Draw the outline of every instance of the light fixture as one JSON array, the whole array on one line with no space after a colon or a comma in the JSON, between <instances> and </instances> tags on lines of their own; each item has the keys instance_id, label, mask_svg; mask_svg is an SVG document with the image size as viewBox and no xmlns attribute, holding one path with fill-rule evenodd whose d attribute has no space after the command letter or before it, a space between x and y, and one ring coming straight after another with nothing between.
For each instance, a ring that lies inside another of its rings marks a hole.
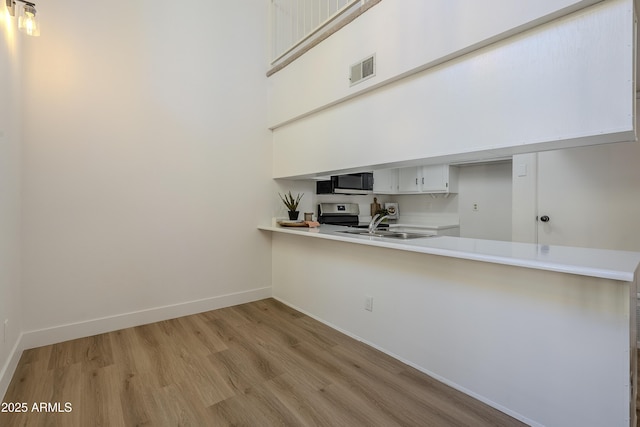
<instances>
[{"instance_id":1,"label":"light fixture","mask_svg":"<svg viewBox=\"0 0 640 427\"><path fill-rule=\"evenodd\" d=\"M19 17L18 24L18 29L30 36L40 36L40 24L36 14L35 4L24 0L5 0L6 6L11 16L15 16L15 9L16 1L19 1L24 4Z\"/></svg>"}]
</instances>

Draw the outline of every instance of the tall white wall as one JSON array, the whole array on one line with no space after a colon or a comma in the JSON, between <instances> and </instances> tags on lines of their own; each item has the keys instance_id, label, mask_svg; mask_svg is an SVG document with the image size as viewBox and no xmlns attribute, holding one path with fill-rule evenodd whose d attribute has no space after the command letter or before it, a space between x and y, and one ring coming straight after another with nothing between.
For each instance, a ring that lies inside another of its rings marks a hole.
<instances>
[{"instance_id":1,"label":"tall white wall","mask_svg":"<svg viewBox=\"0 0 640 427\"><path fill-rule=\"evenodd\" d=\"M15 349L21 329L22 314L21 291L20 235L21 189L21 122L19 92L21 83L20 68L21 41L16 31L15 20L8 17L2 4L0 16L0 77L0 401L4 394L17 360ZM8 320L5 336L4 320Z\"/></svg>"},{"instance_id":2,"label":"tall white wall","mask_svg":"<svg viewBox=\"0 0 640 427\"><path fill-rule=\"evenodd\" d=\"M421 69L428 68L460 55L584 7L597 3L600 0L541 0L523 3L506 0L487 0L480 2L472 0L395 0L382 2L270 78L270 126L275 127L306 114ZM348 80L350 66L374 52L377 56L376 77L351 87Z\"/></svg>"},{"instance_id":3,"label":"tall white wall","mask_svg":"<svg viewBox=\"0 0 640 427\"><path fill-rule=\"evenodd\" d=\"M221 304L245 301L270 295L271 260L270 238L254 228L271 212L275 187L270 179L270 149L266 110L267 2L198 1L185 7L179 3L144 0L121 5L73 0L37 4L43 20L42 36L29 45L24 58L25 101L24 194L24 294L26 345L38 345L48 341L214 308Z\"/></svg>"},{"instance_id":4,"label":"tall white wall","mask_svg":"<svg viewBox=\"0 0 640 427\"><path fill-rule=\"evenodd\" d=\"M427 164L475 160L529 152L600 143L635 140L633 112L635 86L633 72L634 44L634 13L632 0L608 0L427 69L365 93L353 93L350 97L334 98L333 102L311 111L299 106L297 111L302 115L274 129L274 177L285 178L377 167L405 166L417 161ZM376 21L385 4L403 2L382 2L360 17L350 31L333 35L336 51L347 50L362 40L369 54L378 49L376 60L381 74L371 79L371 85L384 84L385 68L397 62L396 56L383 54L387 44L421 58L419 46L446 43L447 37L425 38L410 25L405 29L416 38L412 45L400 36L404 29L388 28L387 22L405 23L398 17ZM333 93L334 84L325 88L323 78L310 80L310 73L299 73L292 76L305 84L285 99L316 98L315 91ZM331 68L342 58L333 56L320 57L319 51L308 57L319 61L316 67L324 75L339 72ZM368 40L375 33L384 34L388 42L376 44ZM419 15L420 8L409 2L411 11ZM270 83L275 93L281 93L275 81ZM358 52L351 61L357 61L365 52Z\"/></svg>"}]
</instances>

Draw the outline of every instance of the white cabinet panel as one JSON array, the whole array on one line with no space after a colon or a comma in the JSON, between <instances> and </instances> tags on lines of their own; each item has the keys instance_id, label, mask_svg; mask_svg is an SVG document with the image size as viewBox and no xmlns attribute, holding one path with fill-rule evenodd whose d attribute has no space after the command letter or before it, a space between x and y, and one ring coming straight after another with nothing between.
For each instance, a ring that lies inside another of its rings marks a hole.
<instances>
[{"instance_id":1,"label":"white cabinet panel","mask_svg":"<svg viewBox=\"0 0 640 427\"><path fill-rule=\"evenodd\" d=\"M446 164L441 165L431 165L427 166L402 168L398 169L398 193L457 193L458 189L458 168Z\"/></svg>"},{"instance_id":2,"label":"white cabinet panel","mask_svg":"<svg viewBox=\"0 0 640 427\"><path fill-rule=\"evenodd\" d=\"M377 194L396 194L398 191L398 169L384 169L382 170L375 170L373 173L374 179L373 192Z\"/></svg>"},{"instance_id":3,"label":"white cabinet panel","mask_svg":"<svg viewBox=\"0 0 640 427\"><path fill-rule=\"evenodd\" d=\"M421 175L419 167L411 167L407 168L402 168L398 170L398 191L401 193L411 193L420 191L420 185Z\"/></svg>"},{"instance_id":4,"label":"white cabinet panel","mask_svg":"<svg viewBox=\"0 0 640 427\"><path fill-rule=\"evenodd\" d=\"M421 168L422 175L421 184L421 191L428 193L457 193L458 189L458 169L455 167L447 165L429 165Z\"/></svg>"}]
</instances>

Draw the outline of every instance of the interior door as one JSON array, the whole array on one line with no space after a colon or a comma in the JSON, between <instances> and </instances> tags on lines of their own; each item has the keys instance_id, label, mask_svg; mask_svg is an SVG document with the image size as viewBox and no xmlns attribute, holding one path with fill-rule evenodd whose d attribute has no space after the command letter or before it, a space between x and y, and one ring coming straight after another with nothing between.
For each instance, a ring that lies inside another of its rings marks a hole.
<instances>
[{"instance_id":1,"label":"interior door","mask_svg":"<svg viewBox=\"0 0 640 427\"><path fill-rule=\"evenodd\" d=\"M572 246L627 250L640 250L640 144L634 142L568 149L538 153L537 164L537 239L540 244Z\"/></svg>"}]
</instances>

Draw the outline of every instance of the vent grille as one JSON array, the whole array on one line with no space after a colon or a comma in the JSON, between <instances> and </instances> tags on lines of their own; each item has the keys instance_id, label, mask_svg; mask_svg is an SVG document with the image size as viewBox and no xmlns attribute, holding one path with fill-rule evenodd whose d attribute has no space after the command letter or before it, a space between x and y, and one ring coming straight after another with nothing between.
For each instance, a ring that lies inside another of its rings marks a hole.
<instances>
[{"instance_id":1,"label":"vent grille","mask_svg":"<svg viewBox=\"0 0 640 427\"><path fill-rule=\"evenodd\" d=\"M375 55L372 55L352 65L350 69L350 85L352 86L363 81L375 76Z\"/></svg>"}]
</instances>

